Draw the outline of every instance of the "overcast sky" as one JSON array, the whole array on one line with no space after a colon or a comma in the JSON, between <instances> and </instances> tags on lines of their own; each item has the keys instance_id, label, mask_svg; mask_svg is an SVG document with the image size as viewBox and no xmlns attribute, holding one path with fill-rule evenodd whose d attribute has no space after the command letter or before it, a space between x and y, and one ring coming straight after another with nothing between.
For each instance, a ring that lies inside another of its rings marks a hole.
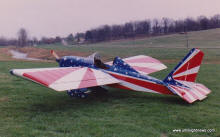
<instances>
[{"instance_id":1,"label":"overcast sky","mask_svg":"<svg viewBox=\"0 0 220 137\"><path fill-rule=\"evenodd\" d=\"M220 0L0 0L0 36L11 37L16 37L18 29L22 27L27 29L31 37L36 36L39 38L43 36L66 36L71 33L82 32L88 29L94 28L100 25L109 24L121 24L130 21L158 18L167 17L178 19L189 17L196 17L200 15L211 16L215 14L220 14Z\"/></svg>"}]
</instances>

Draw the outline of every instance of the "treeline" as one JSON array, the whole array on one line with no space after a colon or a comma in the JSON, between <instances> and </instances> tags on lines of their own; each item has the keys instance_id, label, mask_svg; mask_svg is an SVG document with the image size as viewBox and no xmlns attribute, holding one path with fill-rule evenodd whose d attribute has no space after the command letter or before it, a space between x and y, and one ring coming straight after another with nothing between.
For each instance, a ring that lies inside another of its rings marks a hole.
<instances>
[{"instance_id":1,"label":"treeline","mask_svg":"<svg viewBox=\"0 0 220 137\"><path fill-rule=\"evenodd\" d=\"M150 36L163 35L175 33L184 33L190 31L195 31L211 29L216 28L220 28L220 15L218 14L209 18L205 16L200 16L196 19L192 18L186 18L182 20L175 20L168 18L156 19L152 20L148 20L129 22L126 23L121 25L111 25L113 26L105 25L94 29L88 30L85 33L85 42L99 42L104 41L121 39L132 38L143 36Z\"/></svg>"},{"instance_id":2,"label":"treeline","mask_svg":"<svg viewBox=\"0 0 220 137\"><path fill-rule=\"evenodd\" d=\"M63 37L63 38L59 36L53 37L42 37L39 41L36 37L30 38L30 36L28 34L26 29L22 28L18 31L18 38L8 39L4 37L0 37L0 46L16 46L20 47L29 46L41 45L50 44L58 44L63 43L61 44L66 45L70 44L70 45L74 44L79 43L79 41L84 34L80 33L78 33L75 37L73 34L69 34L67 37Z\"/></svg>"},{"instance_id":3,"label":"treeline","mask_svg":"<svg viewBox=\"0 0 220 137\"><path fill-rule=\"evenodd\" d=\"M18 37L15 39L7 39L3 37L0 37L0 46L16 45L21 47L24 46L28 46L37 45L62 43L64 45L71 45L83 43L90 43L121 39L134 38L144 36L154 36L170 34L177 33L183 33L190 31L195 31L211 29L216 28L220 28L220 13L211 17L201 16L197 17L196 19L192 18L187 18L180 20L174 20L169 18L165 18L159 19L138 21L128 22L124 24L118 25L105 25L89 30L84 33L70 34L68 36L64 37L57 36L48 38L49 37L43 37L39 40L36 38L29 38L27 31L22 27L18 32Z\"/></svg>"}]
</instances>

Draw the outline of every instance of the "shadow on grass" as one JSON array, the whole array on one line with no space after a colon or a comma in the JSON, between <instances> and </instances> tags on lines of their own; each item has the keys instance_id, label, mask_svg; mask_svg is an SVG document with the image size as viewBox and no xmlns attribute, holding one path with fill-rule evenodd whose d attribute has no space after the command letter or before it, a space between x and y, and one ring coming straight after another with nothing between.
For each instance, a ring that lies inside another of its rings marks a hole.
<instances>
[{"instance_id":1,"label":"shadow on grass","mask_svg":"<svg viewBox=\"0 0 220 137\"><path fill-rule=\"evenodd\" d=\"M190 104L189 104L180 98L176 96L162 95L157 94L147 93L134 92L126 90L112 90L105 94L99 95L91 94L86 98L85 99L75 98L70 97L64 93L63 94L57 93L59 94L49 94L49 96L44 97L38 101L29 103L29 110L32 111L43 112L62 111L70 109L78 110L82 109L91 108L95 108L101 105L105 105L110 106L117 104L121 104L128 105L131 103L140 104L146 103L147 104L158 104L156 105L164 104L173 105L186 106L190 106Z\"/></svg>"}]
</instances>

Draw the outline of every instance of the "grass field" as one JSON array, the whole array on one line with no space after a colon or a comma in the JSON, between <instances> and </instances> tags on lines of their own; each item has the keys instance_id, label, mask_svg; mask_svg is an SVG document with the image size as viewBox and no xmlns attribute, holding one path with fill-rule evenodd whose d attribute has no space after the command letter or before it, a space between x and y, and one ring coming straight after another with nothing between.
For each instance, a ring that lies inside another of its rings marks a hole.
<instances>
[{"instance_id":1,"label":"grass field","mask_svg":"<svg viewBox=\"0 0 220 137\"><path fill-rule=\"evenodd\" d=\"M5 61L0 61L0 137L10 136L8 137L21 136L27 137L34 136L58 136L62 137L66 136L85 137L95 136L100 137L116 137L120 136L125 137L164 137L168 136L175 137L192 137L220 136L220 58L219 29L207 31L189 33L192 44L197 40L201 39L203 42L198 41L202 48L205 48L206 43L213 43L209 46L216 49L201 49L206 53L205 61L200 70L197 82L202 83L212 90L212 93L203 101L192 104L188 104L181 99L175 96L169 96L147 93L135 92L110 88L108 94L101 96L96 96L92 95L85 99L74 99L67 96L65 92L59 93L28 81L10 75L9 70L13 68L21 68L50 67L58 65L52 62ZM79 46L70 46L64 47L56 45L52 46L43 46L39 48L62 50L72 50L89 54L95 51L99 51L108 60L115 56L119 56L123 57L140 54L149 55L164 61L168 69L152 75L158 78L163 79L176 64L186 54L188 50L183 48L185 43L178 42L178 37L182 37L182 35L171 35L133 41L122 41ZM213 129L216 131L209 133L191 133L187 132L181 133L172 131L175 129ZM150 48L147 42L153 39L158 39L152 45L158 46L160 42L164 45L169 45L169 48ZM177 41L176 47L182 48L175 48L175 41ZM168 40L166 37L170 37Z\"/></svg>"}]
</instances>

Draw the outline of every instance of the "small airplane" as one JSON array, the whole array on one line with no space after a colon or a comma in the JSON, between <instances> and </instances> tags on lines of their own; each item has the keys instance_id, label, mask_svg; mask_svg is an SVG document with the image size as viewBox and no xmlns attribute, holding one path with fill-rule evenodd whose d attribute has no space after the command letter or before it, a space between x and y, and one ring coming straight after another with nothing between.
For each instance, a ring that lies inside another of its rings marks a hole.
<instances>
[{"instance_id":1,"label":"small airplane","mask_svg":"<svg viewBox=\"0 0 220 137\"><path fill-rule=\"evenodd\" d=\"M88 95L87 91L99 91L103 92L107 90L102 86L108 86L123 89L146 92L164 94L172 95L176 95L180 97L189 103L192 103L198 100L204 100L211 91L206 87L202 84L195 82L204 54L201 50L193 48L183 59L167 76L164 80L160 80L150 76L148 74L162 70L168 68L158 60L148 56L142 55L135 56L122 59L116 56L113 61L105 63L102 62L98 53L95 53L88 57L69 56L65 56L61 58L52 50L51 53L56 59L60 67L50 68L43 68L21 69L13 69L9 72L12 74L32 81L57 91L66 91L70 96L84 98Z\"/></svg>"}]
</instances>

